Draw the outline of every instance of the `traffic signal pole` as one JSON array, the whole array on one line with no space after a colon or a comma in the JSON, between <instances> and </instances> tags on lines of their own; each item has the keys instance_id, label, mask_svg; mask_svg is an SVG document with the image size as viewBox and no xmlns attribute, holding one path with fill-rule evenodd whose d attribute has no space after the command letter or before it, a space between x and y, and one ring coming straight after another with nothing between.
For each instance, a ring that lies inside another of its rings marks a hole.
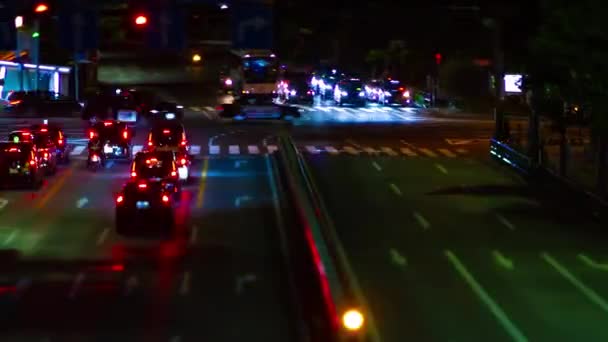
<instances>
[{"instance_id":1,"label":"traffic signal pole","mask_svg":"<svg viewBox=\"0 0 608 342\"><path fill-rule=\"evenodd\" d=\"M34 63L36 66L35 73L34 88L37 92L39 89L39 80L40 74L39 70L40 64L40 33L39 35L40 29L40 20L37 16L34 22L34 34L38 33L38 37L33 37L34 39L35 53L35 58Z\"/></svg>"}]
</instances>

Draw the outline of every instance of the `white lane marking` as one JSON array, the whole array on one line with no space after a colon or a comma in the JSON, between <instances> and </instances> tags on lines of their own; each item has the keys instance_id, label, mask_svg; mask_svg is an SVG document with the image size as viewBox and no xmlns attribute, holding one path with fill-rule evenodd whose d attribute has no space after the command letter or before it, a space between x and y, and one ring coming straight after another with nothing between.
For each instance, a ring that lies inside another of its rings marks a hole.
<instances>
[{"instance_id":1,"label":"white lane marking","mask_svg":"<svg viewBox=\"0 0 608 342\"><path fill-rule=\"evenodd\" d=\"M251 154L259 154L260 152L258 146L254 145L248 145L248 153Z\"/></svg>"},{"instance_id":2,"label":"white lane marking","mask_svg":"<svg viewBox=\"0 0 608 342\"><path fill-rule=\"evenodd\" d=\"M345 152L352 155L358 155L361 153L358 150L350 146L345 146L344 149Z\"/></svg>"},{"instance_id":3,"label":"white lane marking","mask_svg":"<svg viewBox=\"0 0 608 342\"><path fill-rule=\"evenodd\" d=\"M416 220L418 223L423 229L423 230L427 230L429 229L431 225L426 219L423 215L418 212L414 212L413 215Z\"/></svg>"},{"instance_id":4,"label":"white lane marking","mask_svg":"<svg viewBox=\"0 0 608 342\"><path fill-rule=\"evenodd\" d=\"M132 150L133 154L134 155L142 151L143 149L143 145L135 145Z\"/></svg>"},{"instance_id":5,"label":"white lane marking","mask_svg":"<svg viewBox=\"0 0 608 342\"><path fill-rule=\"evenodd\" d=\"M382 169L380 165L375 161L372 161L372 163L373 167L377 169L377 171L382 171Z\"/></svg>"},{"instance_id":6,"label":"white lane marking","mask_svg":"<svg viewBox=\"0 0 608 342\"><path fill-rule=\"evenodd\" d=\"M445 174L448 174L448 172L446 168L442 165L438 163L436 163L435 166L438 170Z\"/></svg>"},{"instance_id":7,"label":"white lane marking","mask_svg":"<svg viewBox=\"0 0 608 342\"><path fill-rule=\"evenodd\" d=\"M406 140L400 139L400 142L404 145L413 149L417 148L416 147L414 144L404 141Z\"/></svg>"},{"instance_id":8,"label":"white lane marking","mask_svg":"<svg viewBox=\"0 0 608 342\"><path fill-rule=\"evenodd\" d=\"M500 223L507 227L509 229L513 231L515 230L515 225L514 225L507 219L502 215L498 213L497 212L496 217Z\"/></svg>"},{"instance_id":9,"label":"white lane marking","mask_svg":"<svg viewBox=\"0 0 608 342\"><path fill-rule=\"evenodd\" d=\"M179 290L179 294L183 296L187 295L188 294L190 290L191 274L189 271L185 271L187 272L184 272L181 284Z\"/></svg>"},{"instance_id":10,"label":"white lane marking","mask_svg":"<svg viewBox=\"0 0 608 342\"><path fill-rule=\"evenodd\" d=\"M201 146L199 145L191 145L190 148L189 154L193 155L197 155L200 154L201 150Z\"/></svg>"},{"instance_id":11,"label":"white lane marking","mask_svg":"<svg viewBox=\"0 0 608 342\"><path fill-rule=\"evenodd\" d=\"M314 146L312 146L308 145L310 146L305 146L306 151L312 154L317 154L321 152L321 151Z\"/></svg>"},{"instance_id":12,"label":"white lane marking","mask_svg":"<svg viewBox=\"0 0 608 342\"><path fill-rule=\"evenodd\" d=\"M7 237L4 241L3 244L3 246L7 246L8 245L16 238L19 233L19 230L13 230Z\"/></svg>"},{"instance_id":13,"label":"white lane marking","mask_svg":"<svg viewBox=\"0 0 608 342\"><path fill-rule=\"evenodd\" d=\"M373 113L375 111L365 108L361 108L358 110L369 113Z\"/></svg>"},{"instance_id":14,"label":"white lane marking","mask_svg":"<svg viewBox=\"0 0 608 342\"><path fill-rule=\"evenodd\" d=\"M402 256L397 249L393 248L389 248L389 253L391 260L391 262L400 267L405 268L407 265L407 261L406 257Z\"/></svg>"},{"instance_id":15,"label":"white lane marking","mask_svg":"<svg viewBox=\"0 0 608 342\"><path fill-rule=\"evenodd\" d=\"M209 153L212 155L216 155L220 153L220 146L218 145L210 145L209 148Z\"/></svg>"},{"instance_id":16,"label":"white lane marking","mask_svg":"<svg viewBox=\"0 0 608 342\"><path fill-rule=\"evenodd\" d=\"M244 290L244 286L249 283L253 283L257 281L257 279L258 279L256 275L252 273L248 273L241 276L237 276L236 280L235 289L235 290L237 294L241 294Z\"/></svg>"},{"instance_id":17,"label":"white lane marking","mask_svg":"<svg viewBox=\"0 0 608 342\"><path fill-rule=\"evenodd\" d=\"M389 186L390 188L396 195L401 196L402 196L402 193L400 189L394 183L390 183Z\"/></svg>"},{"instance_id":18,"label":"white lane marking","mask_svg":"<svg viewBox=\"0 0 608 342\"><path fill-rule=\"evenodd\" d=\"M513 261L508 258L501 253L501 252L497 250L492 250L492 255L496 263L502 267L508 269L508 270L512 270L514 269L514 265Z\"/></svg>"},{"instance_id":19,"label":"white lane marking","mask_svg":"<svg viewBox=\"0 0 608 342\"><path fill-rule=\"evenodd\" d=\"M467 269L454 253L446 249L445 254L451 264L465 281L473 291L488 308L492 314L496 317L499 322L514 341L521 342L528 341L527 337L517 328L502 309L490 296Z\"/></svg>"},{"instance_id":20,"label":"white lane marking","mask_svg":"<svg viewBox=\"0 0 608 342\"><path fill-rule=\"evenodd\" d=\"M2 198L0 198L0 210L4 209L8 204L10 202L6 199Z\"/></svg>"},{"instance_id":21,"label":"white lane marking","mask_svg":"<svg viewBox=\"0 0 608 342\"><path fill-rule=\"evenodd\" d=\"M97 245L102 245L106 240L109 234L110 230L109 228L105 228L100 234L96 242Z\"/></svg>"},{"instance_id":22,"label":"white lane marking","mask_svg":"<svg viewBox=\"0 0 608 342\"><path fill-rule=\"evenodd\" d=\"M460 148L455 150L457 151L455 152L462 154L467 154L468 152L468 150Z\"/></svg>"},{"instance_id":23,"label":"white lane marking","mask_svg":"<svg viewBox=\"0 0 608 342\"><path fill-rule=\"evenodd\" d=\"M229 154L240 154L240 146L238 145L229 145Z\"/></svg>"},{"instance_id":24,"label":"white lane marking","mask_svg":"<svg viewBox=\"0 0 608 342\"><path fill-rule=\"evenodd\" d=\"M277 151L278 149L279 148L275 145L267 145L267 149L269 154L271 154Z\"/></svg>"},{"instance_id":25,"label":"white lane marking","mask_svg":"<svg viewBox=\"0 0 608 342\"><path fill-rule=\"evenodd\" d=\"M597 293L592 289L586 285L572 274L566 267L562 265L555 259L552 256L545 252L541 253L541 257L559 273L565 278L584 295L592 302L602 309L604 311L608 313L608 303Z\"/></svg>"},{"instance_id":26,"label":"white lane marking","mask_svg":"<svg viewBox=\"0 0 608 342\"><path fill-rule=\"evenodd\" d=\"M78 273L74 280L68 296L69 296L70 299L74 299L83 282L85 278L85 274L83 272L79 272L81 273Z\"/></svg>"},{"instance_id":27,"label":"white lane marking","mask_svg":"<svg viewBox=\"0 0 608 342\"><path fill-rule=\"evenodd\" d=\"M332 108L335 110L342 113L344 113L347 111L343 108L335 107L336 108Z\"/></svg>"},{"instance_id":28,"label":"white lane marking","mask_svg":"<svg viewBox=\"0 0 608 342\"><path fill-rule=\"evenodd\" d=\"M76 207L80 209L87 205L89 201L88 198L84 197L78 200L76 204Z\"/></svg>"},{"instance_id":29,"label":"white lane marking","mask_svg":"<svg viewBox=\"0 0 608 342\"><path fill-rule=\"evenodd\" d=\"M398 154L392 148L388 147L382 147L380 148L382 152L388 154L390 156L397 156Z\"/></svg>"},{"instance_id":30,"label":"white lane marking","mask_svg":"<svg viewBox=\"0 0 608 342\"><path fill-rule=\"evenodd\" d=\"M197 226L193 226L191 230L190 240L190 244L193 245L195 245L196 244L199 227Z\"/></svg>"},{"instance_id":31,"label":"white lane marking","mask_svg":"<svg viewBox=\"0 0 608 342\"><path fill-rule=\"evenodd\" d=\"M437 154L430 150L431 149L423 148L419 148L419 151L428 156L429 157L437 157Z\"/></svg>"},{"instance_id":32,"label":"white lane marking","mask_svg":"<svg viewBox=\"0 0 608 342\"><path fill-rule=\"evenodd\" d=\"M248 201L252 200L252 197L248 195L243 195L245 196L237 196L239 197L235 198L234 205L236 208L240 207L242 203Z\"/></svg>"},{"instance_id":33,"label":"white lane marking","mask_svg":"<svg viewBox=\"0 0 608 342\"><path fill-rule=\"evenodd\" d=\"M70 156L74 156L79 155L85 150L86 146L75 146L70 152Z\"/></svg>"},{"instance_id":34,"label":"white lane marking","mask_svg":"<svg viewBox=\"0 0 608 342\"><path fill-rule=\"evenodd\" d=\"M347 143L356 147L360 149L361 148L363 147L357 143L352 139L346 139L346 143Z\"/></svg>"},{"instance_id":35,"label":"white lane marking","mask_svg":"<svg viewBox=\"0 0 608 342\"><path fill-rule=\"evenodd\" d=\"M608 271L608 264L604 263L601 263L597 262L586 255L581 253L582 254L578 254L578 259L591 268L592 268L603 271Z\"/></svg>"},{"instance_id":36,"label":"white lane marking","mask_svg":"<svg viewBox=\"0 0 608 342\"><path fill-rule=\"evenodd\" d=\"M413 157L418 156L418 154L411 149L409 148L401 148L400 150L402 154Z\"/></svg>"},{"instance_id":37,"label":"white lane marking","mask_svg":"<svg viewBox=\"0 0 608 342\"><path fill-rule=\"evenodd\" d=\"M337 149L332 146L326 146L325 149L328 153L333 154L337 154L340 152Z\"/></svg>"},{"instance_id":38,"label":"white lane marking","mask_svg":"<svg viewBox=\"0 0 608 342\"><path fill-rule=\"evenodd\" d=\"M214 112L215 110L215 108L209 106L205 106L204 109L210 112Z\"/></svg>"},{"instance_id":39,"label":"white lane marking","mask_svg":"<svg viewBox=\"0 0 608 342\"><path fill-rule=\"evenodd\" d=\"M438 151L445 155L447 157L451 158L455 158L457 155L450 151L451 150L445 149L438 149Z\"/></svg>"}]
</instances>

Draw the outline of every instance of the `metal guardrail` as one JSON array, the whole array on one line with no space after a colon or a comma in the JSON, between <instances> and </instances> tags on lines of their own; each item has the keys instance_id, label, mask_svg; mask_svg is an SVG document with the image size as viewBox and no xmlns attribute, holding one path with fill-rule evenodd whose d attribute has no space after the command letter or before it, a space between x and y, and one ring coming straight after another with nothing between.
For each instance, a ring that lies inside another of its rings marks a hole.
<instances>
[{"instance_id":1,"label":"metal guardrail","mask_svg":"<svg viewBox=\"0 0 608 342\"><path fill-rule=\"evenodd\" d=\"M332 325L336 341L369 341L370 332L375 331L371 317L358 288L352 272L335 231L332 221L316 187L309 169L292 140L286 134L279 137L277 158L284 168L288 189L290 193L310 247L319 276L320 286L323 292L328 316L333 318ZM357 321L357 313L363 320L362 325L356 329L349 328L349 318Z\"/></svg>"},{"instance_id":2,"label":"metal guardrail","mask_svg":"<svg viewBox=\"0 0 608 342\"><path fill-rule=\"evenodd\" d=\"M493 138L490 142L490 154L495 158L502 162L506 163L517 170L526 174L530 174L536 167L530 158L524 154L516 150L509 146L505 143Z\"/></svg>"}]
</instances>

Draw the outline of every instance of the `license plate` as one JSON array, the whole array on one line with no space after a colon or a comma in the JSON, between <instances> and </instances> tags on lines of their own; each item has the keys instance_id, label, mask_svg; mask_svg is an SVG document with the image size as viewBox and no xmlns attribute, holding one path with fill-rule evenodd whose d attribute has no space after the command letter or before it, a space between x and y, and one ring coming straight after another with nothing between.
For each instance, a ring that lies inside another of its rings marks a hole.
<instances>
[{"instance_id":1,"label":"license plate","mask_svg":"<svg viewBox=\"0 0 608 342\"><path fill-rule=\"evenodd\" d=\"M19 170L18 169L10 168L9 170L9 174L18 174L19 172Z\"/></svg>"},{"instance_id":2,"label":"license plate","mask_svg":"<svg viewBox=\"0 0 608 342\"><path fill-rule=\"evenodd\" d=\"M146 209L150 207L150 205L148 201L137 201L136 204L137 209Z\"/></svg>"}]
</instances>

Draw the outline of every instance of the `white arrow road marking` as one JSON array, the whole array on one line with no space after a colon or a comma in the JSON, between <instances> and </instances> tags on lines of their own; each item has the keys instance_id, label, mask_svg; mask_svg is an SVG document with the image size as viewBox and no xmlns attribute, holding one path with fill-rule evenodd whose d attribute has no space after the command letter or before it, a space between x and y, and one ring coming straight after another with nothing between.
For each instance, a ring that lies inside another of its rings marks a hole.
<instances>
[{"instance_id":1,"label":"white arrow road marking","mask_svg":"<svg viewBox=\"0 0 608 342\"><path fill-rule=\"evenodd\" d=\"M8 205L9 201L7 199L1 198L0 199L0 210L1 210Z\"/></svg>"}]
</instances>

